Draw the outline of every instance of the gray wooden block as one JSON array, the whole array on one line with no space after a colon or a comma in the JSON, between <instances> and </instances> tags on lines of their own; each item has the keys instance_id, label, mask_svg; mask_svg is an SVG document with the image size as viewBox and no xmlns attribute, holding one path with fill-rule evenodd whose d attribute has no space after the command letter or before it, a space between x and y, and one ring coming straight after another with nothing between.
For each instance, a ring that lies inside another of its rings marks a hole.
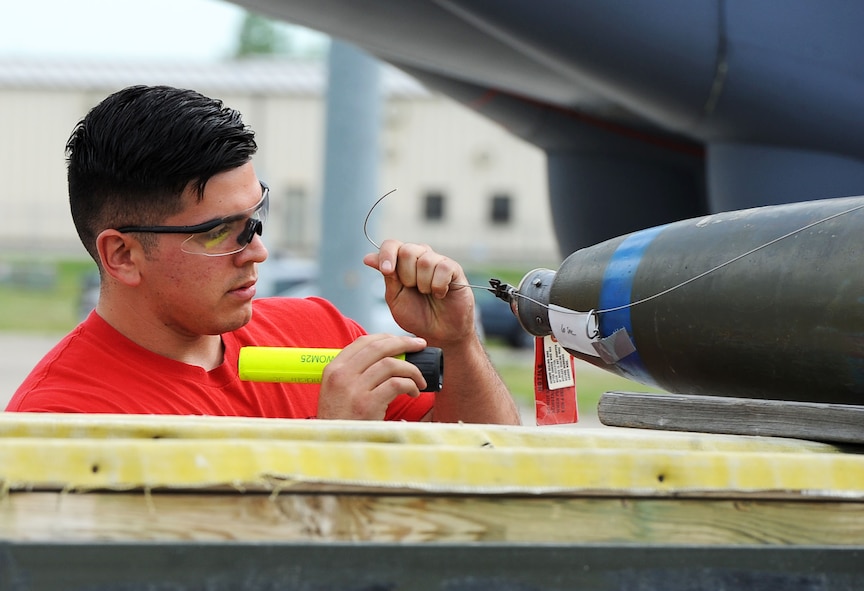
<instances>
[{"instance_id":1,"label":"gray wooden block","mask_svg":"<svg viewBox=\"0 0 864 591\"><path fill-rule=\"evenodd\" d=\"M708 396L655 393L625 392L612 391L601 395L597 414L603 424L611 426L710 433L788 437L836 443L864 444L864 406Z\"/></svg>"}]
</instances>

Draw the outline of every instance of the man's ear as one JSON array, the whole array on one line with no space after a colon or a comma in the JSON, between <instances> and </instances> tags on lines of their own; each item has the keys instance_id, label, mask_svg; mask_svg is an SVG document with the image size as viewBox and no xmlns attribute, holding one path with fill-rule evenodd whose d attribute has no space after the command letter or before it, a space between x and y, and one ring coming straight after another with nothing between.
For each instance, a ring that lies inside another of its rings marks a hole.
<instances>
[{"instance_id":1,"label":"man's ear","mask_svg":"<svg viewBox=\"0 0 864 591\"><path fill-rule=\"evenodd\" d=\"M104 272L119 282L129 286L136 286L140 281L140 275L139 262L145 257L141 244L129 234L124 234L112 229L106 229L99 234L96 239L96 246Z\"/></svg>"}]
</instances>

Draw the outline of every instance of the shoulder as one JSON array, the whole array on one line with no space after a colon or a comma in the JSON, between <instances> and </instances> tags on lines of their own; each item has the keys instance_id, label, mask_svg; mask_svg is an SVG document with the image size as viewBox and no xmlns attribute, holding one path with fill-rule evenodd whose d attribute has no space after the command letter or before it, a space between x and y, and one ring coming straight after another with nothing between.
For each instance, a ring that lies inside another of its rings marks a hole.
<instances>
[{"instance_id":1,"label":"shoulder","mask_svg":"<svg viewBox=\"0 0 864 591\"><path fill-rule=\"evenodd\" d=\"M120 398L115 394L129 376L130 368L146 365L153 371L158 371L149 363L139 363L134 356L139 348L120 335L95 313L91 312L89 316L71 332L59 341L37 364L16 391L6 410L16 410L54 412L89 412L92 407L94 412L119 412L121 407L112 402ZM90 393L93 400L82 404L82 396Z\"/></svg>"}]
</instances>

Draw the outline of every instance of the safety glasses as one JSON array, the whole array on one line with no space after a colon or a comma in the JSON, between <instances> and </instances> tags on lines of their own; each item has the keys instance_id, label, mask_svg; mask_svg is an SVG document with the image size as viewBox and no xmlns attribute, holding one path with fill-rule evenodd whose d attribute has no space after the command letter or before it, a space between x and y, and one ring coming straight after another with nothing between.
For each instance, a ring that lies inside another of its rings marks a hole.
<instances>
[{"instance_id":1,"label":"safety glasses","mask_svg":"<svg viewBox=\"0 0 864 591\"><path fill-rule=\"evenodd\" d=\"M148 233L191 234L181 245L181 250L186 253L207 256L224 256L237 253L245 249L253 239L255 234L262 235L263 227L269 211L269 185L259 181L262 189L262 199L255 205L234 215L190 226L126 226L116 229L122 233L143 232Z\"/></svg>"}]
</instances>

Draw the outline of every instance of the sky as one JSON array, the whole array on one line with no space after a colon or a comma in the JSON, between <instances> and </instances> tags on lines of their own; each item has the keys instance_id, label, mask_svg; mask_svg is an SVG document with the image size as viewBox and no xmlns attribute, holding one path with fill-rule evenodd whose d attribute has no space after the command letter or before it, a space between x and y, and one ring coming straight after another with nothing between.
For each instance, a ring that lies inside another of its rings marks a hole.
<instances>
[{"instance_id":1,"label":"sky","mask_svg":"<svg viewBox=\"0 0 864 591\"><path fill-rule=\"evenodd\" d=\"M0 57L69 57L156 60L171 60L175 59L215 61L229 56L233 51L244 13L242 8L222 0L0 0ZM304 29L294 28L295 38L314 42L319 36Z\"/></svg>"}]
</instances>

